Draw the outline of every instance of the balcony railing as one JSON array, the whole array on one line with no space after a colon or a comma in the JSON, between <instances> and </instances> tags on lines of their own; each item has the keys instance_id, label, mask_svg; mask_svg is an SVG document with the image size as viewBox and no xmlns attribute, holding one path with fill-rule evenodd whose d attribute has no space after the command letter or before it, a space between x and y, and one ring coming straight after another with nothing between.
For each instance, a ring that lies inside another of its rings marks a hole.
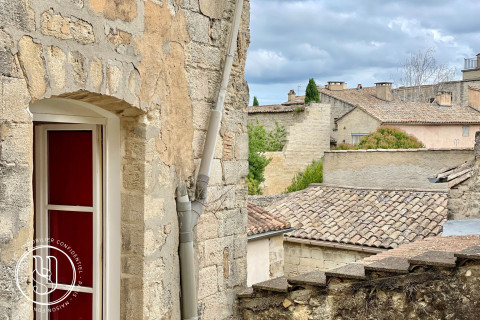
<instances>
[{"instance_id":1,"label":"balcony railing","mask_svg":"<svg viewBox=\"0 0 480 320\"><path fill-rule=\"evenodd\" d=\"M464 70L475 69L477 69L477 58L471 58L467 59L464 59Z\"/></svg>"}]
</instances>

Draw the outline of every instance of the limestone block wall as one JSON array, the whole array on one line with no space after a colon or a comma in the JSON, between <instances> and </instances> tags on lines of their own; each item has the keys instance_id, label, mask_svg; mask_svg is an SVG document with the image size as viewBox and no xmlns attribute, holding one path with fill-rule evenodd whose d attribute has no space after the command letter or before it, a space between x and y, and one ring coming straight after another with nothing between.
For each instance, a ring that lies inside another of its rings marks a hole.
<instances>
[{"instance_id":1,"label":"limestone block wall","mask_svg":"<svg viewBox=\"0 0 480 320\"><path fill-rule=\"evenodd\" d=\"M285 264L284 268L286 276L293 276L312 271L316 269L323 270L327 270L361 260L364 258L374 254L373 252L366 252L344 249L322 246L313 245L306 243L299 243L286 240L284 241L285 259Z\"/></svg>"},{"instance_id":2,"label":"limestone block wall","mask_svg":"<svg viewBox=\"0 0 480 320\"><path fill-rule=\"evenodd\" d=\"M329 184L377 188L410 188L428 190L448 190L448 185L444 183L430 183L427 179L434 176L444 168L455 166L473 158L473 149L405 149L393 150L381 149L375 150L347 150L329 151L325 153L323 169L324 177L324 183Z\"/></svg>"},{"instance_id":3,"label":"limestone block wall","mask_svg":"<svg viewBox=\"0 0 480 320\"><path fill-rule=\"evenodd\" d=\"M86 102L114 113L120 118L121 164L122 176L120 217L122 229L121 250L121 319L180 319L178 240L178 225L174 199L176 186L185 181L192 191L195 172L200 160L210 111L214 104L219 87L227 40L230 32L235 1L191 0L174 1L112 0L19 0L0 2L0 288L0 314L7 319L28 319L32 317L32 305L11 286L16 262L23 252L32 246L33 230L33 124L28 105L38 100L57 97ZM244 68L249 38L249 2L245 1L235 59L227 94L225 108L210 181L212 186L206 213L200 220L196 231L198 239L196 244L199 286L200 311L202 319L224 319L233 317L236 288L244 286L246 279L246 228L247 222L245 176L248 171L248 144L246 107L248 103L248 88L244 78Z\"/></svg>"},{"instance_id":4,"label":"limestone block wall","mask_svg":"<svg viewBox=\"0 0 480 320\"><path fill-rule=\"evenodd\" d=\"M287 132L289 132L289 128L295 124L301 122L305 119L305 113L303 108L299 108L297 112L296 111L282 112L275 112L253 113L248 113L248 123L256 124L257 122L264 126L268 130L275 129L275 123L286 128Z\"/></svg>"},{"instance_id":5,"label":"limestone block wall","mask_svg":"<svg viewBox=\"0 0 480 320\"><path fill-rule=\"evenodd\" d=\"M299 172L303 171L313 160L317 160L321 158L326 150L330 150L330 105L326 104L321 104L313 103L306 107L304 120L295 124L289 129L289 133L287 137L287 142L282 152L269 152L265 153L268 158L272 158L272 160L266 168L264 173L265 181L263 184L264 195L282 193L291 183L292 178Z\"/></svg>"}]
</instances>

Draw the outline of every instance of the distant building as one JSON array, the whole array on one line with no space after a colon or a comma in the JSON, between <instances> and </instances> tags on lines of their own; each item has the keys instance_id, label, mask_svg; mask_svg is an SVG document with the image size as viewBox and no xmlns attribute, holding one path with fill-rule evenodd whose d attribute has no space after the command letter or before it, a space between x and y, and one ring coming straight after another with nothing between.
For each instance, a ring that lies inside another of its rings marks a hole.
<instances>
[{"instance_id":1,"label":"distant building","mask_svg":"<svg viewBox=\"0 0 480 320\"><path fill-rule=\"evenodd\" d=\"M284 233L292 230L290 223L282 221L277 218L267 211L248 201L248 227L247 260L247 286L273 278L283 276L284 274L284 260L283 237Z\"/></svg>"}]
</instances>

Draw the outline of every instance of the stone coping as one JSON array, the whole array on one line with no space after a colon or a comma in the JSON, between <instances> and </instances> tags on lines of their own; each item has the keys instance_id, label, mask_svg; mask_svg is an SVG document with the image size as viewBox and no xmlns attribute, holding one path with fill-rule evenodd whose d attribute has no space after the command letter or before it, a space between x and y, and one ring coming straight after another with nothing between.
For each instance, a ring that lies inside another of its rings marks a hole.
<instances>
[{"instance_id":1,"label":"stone coping","mask_svg":"<svg viewBox=\"0 0 480 320\"><path fill-rule=\"evenodd\" d=\"M370 149L348 150L328 150L324 152L327 153L354 153L375 152L415 152L436 151L472 151L473 153L473 148L413 148L411 149Z\"/></svg>"}]
</instances>

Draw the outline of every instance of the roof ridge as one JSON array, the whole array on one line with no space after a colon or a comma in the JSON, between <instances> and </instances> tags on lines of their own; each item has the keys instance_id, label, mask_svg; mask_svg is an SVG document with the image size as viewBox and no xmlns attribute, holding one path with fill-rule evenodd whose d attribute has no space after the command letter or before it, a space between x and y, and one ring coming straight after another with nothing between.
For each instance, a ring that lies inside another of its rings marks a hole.
<instances>
[{"instance_id":1,"label":"roof ridge","mask_svg":"<svg viewBox=\"0 0 480 320\"><path fill-rule=\"evenodd\" d=\"M405 188L387 188L365 187L351 186L321 183L313 183L309 185L309 186L306 190L312 187L326 187L333 188L350 189L361 190L384 191L409 191L422 192L439 193L443 193L448 194L448 190L438 189L429 189L409 188L405 187Z\"/></svg>"}]
</instances>

